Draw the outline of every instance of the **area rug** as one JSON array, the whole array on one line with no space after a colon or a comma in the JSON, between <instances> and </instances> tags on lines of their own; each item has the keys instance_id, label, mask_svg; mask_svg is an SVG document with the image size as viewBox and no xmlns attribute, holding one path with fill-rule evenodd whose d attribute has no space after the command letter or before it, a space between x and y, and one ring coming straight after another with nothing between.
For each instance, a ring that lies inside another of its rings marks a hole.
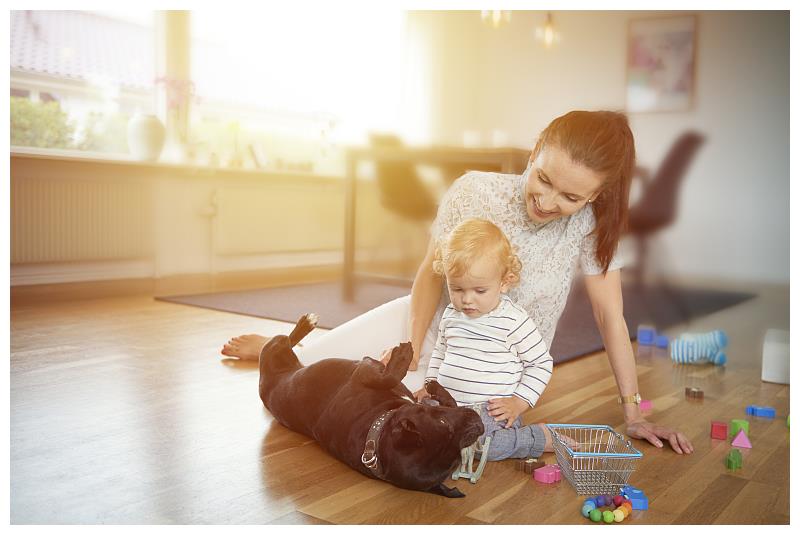
<instances>
[{"instance_id":1,"label":"area rug","mask_svg":"<svg viewBox=\"0 0 800 535\"><path fill-rule=\"evenodd\" d=\"M253 290L163 297L159 300L293 323L303 314L313 311L319 315L320 327L331 329L378 305L410 293L410 287L364 282L358 284L354 302L342 301L340 283L330 282ZM626 285L623 289L624 314L632 340L636 337L637 326L646 323L661 329L738 304L755 296L748 293L658 286L635 289ZM571 291L566 308L559 322L551 349L555 363L562 362L603 349L602 340L595 325L589 301L582 283L577 283Z\"/></svg>"}]
</instances>

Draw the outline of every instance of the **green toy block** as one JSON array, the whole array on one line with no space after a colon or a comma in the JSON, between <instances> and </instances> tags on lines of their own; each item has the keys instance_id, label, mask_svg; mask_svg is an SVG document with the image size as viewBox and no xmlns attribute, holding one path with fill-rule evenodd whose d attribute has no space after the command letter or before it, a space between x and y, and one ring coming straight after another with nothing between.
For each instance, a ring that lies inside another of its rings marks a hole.
<instances>
[{"instance_id":1,"label":"green toy block","mask_svg":"<svg viewBox=\"0 0 800 535\"><path fill-rule=\"evenodd\" d=\"M742 456L740 450L734 448L730 451L726 457L725 461L727 469L732 470L738 469L742 467Z\"/></svg>"},{"instance_id":2,"label":"green toy block","mask_svg":"<svg viewBox=\"0 0 800 535\"><path fill-rule=\"evenodd\" d=\"M730 423L730 432L731 436L736 436L741 428L744 430L745 434L749 435L749 423L747 420L737 419L733 419Z\"/></svg>"}]
</instances>

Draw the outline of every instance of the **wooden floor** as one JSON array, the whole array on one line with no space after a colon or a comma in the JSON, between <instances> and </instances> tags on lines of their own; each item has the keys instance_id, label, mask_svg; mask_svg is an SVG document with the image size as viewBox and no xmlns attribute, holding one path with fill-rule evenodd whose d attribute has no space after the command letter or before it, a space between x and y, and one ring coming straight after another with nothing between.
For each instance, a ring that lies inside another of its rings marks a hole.
<instances>
[{"instance_id":1,"label":"wooden floor","mask_svg":"<svg viewBox=\"0 0 800 535\"><path fill-rule=\"evenodd\" d=\"M316 443L277 424L259 402L256 367L220 359L218 349L232 335L248 332L286 333L286 324L156 301L147 295L50 302L40 299L13 298L11 310L10 439L11 523L121 523L172 524L215 523L344 524L353 523L586 524L579 511L582 501L566 481L553 485L540 484L514 469L513 461L490 463L476 486L462 480L456 484L468 497L456 500L401 489L360 475L325 454ZM679 524L788 523L789 519L789 387L760 382L760 346L765 327L789 328L789 287L759 288L760 297L668 332L724 328L732 338L727 367L673 367L665 355L640 355L638 362L641 393L654 402L653 420L682 429L694 442L696 453L684 457L634 441L644 455L630 481L650 497L650 510L635 512L626 523ZM606 423L623 430L615 386L605 355L597 354L559 365L538 406L524 416L527 421ZM753 449L744 453L744 468L728 472L723 463L729 444L709 439L709 421L742 418L746 404L775 406L779 417L774 420L749 418ZM684 400L685 386L702 387L706 398L699 404Z\"/></svg>"}]
</instances>

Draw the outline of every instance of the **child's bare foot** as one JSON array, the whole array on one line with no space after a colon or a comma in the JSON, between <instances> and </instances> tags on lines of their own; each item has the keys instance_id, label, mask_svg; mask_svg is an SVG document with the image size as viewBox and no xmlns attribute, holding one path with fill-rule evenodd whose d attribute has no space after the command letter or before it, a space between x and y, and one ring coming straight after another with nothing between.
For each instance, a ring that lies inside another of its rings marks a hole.
<instances>
[{"instance_id":1,"label":"child's bare foot","mask_svg":"<svg viewBox=\"0 0 800 535\"><path fill-rule=\"evenodd\" d=\"M552 435L550 431L543 422L539 424L535 424L541 429L544 434L545 440L544 452L554 452L553 444Z\"/></svg>"},{"instance_id":2,"label":"child's bare foot","mask_svg":"<svg viewBox=\"0 0 800 535\"><path fill-rule=\"evenodd\" d=\"M263 347L271 338L255 334L248 334L246 335L238 336L230 340L223 348L220 352L224 355L232 357L236 357L242 360L258 360Z\"/></svg>"}]
</instances>

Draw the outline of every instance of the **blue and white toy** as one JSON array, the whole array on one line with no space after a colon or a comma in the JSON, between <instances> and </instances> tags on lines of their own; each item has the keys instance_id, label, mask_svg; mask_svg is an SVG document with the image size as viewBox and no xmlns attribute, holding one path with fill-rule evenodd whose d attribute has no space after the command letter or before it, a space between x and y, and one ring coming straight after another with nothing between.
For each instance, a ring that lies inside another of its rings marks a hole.
<instances>
[{"instance_id":1,"label":"blue and white toy","mask_svg":"<svg viewBox=\"0 0 800 535\"><path fill-rule=\"evenodd\" d=\"M679 364L701 364L710 362L718 366L725 365L728 356L721 350L727 346L728 340L726 333L720 329L706 333L683 333L670 344L670 353L672 361Z\"/></svg>"}]
</instances>

